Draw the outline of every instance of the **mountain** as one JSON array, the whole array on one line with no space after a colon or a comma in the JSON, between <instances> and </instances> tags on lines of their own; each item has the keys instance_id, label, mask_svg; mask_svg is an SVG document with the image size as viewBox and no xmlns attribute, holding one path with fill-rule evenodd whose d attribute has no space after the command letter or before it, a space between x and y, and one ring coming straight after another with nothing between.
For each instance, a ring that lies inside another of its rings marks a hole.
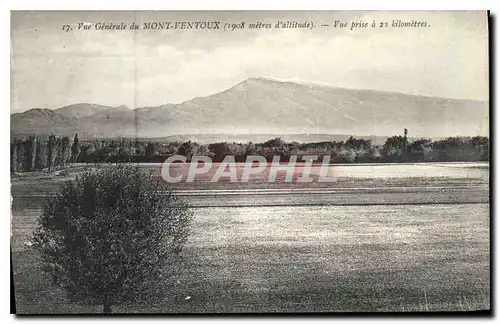
<instances>
[{"instance_id":1,"label":"mountain","mask_svg":"<svg viewBox=\"0 0 500 324\"><path fill-rule=\"evenodd\" d=\"M204 97L199 97L180 104L170 104L157 107L147 107L131 110L125 107L112 107L84 104L69 106L54 110L50 122L34 121L37 117L31 111L11 115L12 134L31 132L70 134L76 132L85 137L97 136L120 137L162 137L176 135L225 134L229 135L242 134L256 135L263 134L351 134L357 136L389 136L402 133L403 128L408 128L410 137L435 137L488 135L489 114L488 102L419 96L387 92L338 88L322 84L292 82L265 78L250 78L220 93Z\"/></svg>"},{"instance_id":2,"label":"mountain","mask_svg":"<svg viewBox=\"0 0 500 324\"><path fill-rule=\"evenodd\" d=\"M22 113L12 114L11 117L11 132L15 134L45 134L53 132L54 133L61 133L65 134L65 129L71 130L78 126L76 121L63 115L59 114L52 110L35 108Z\"/></svg>"},{"instance_id":3,"label":"mountain","mask_svg":"<svg viewBox=\"0 0 500 324\"><path fill-rule=\"evenodd\" d=\"M130 110L126 106L114 107L85 103L81 103L79 104L75 104L53 110L57 113L63 116L70 118L81 118L90 116L95 114L104 112L114 108L115 109L121 109Z\"/></svg>"}]
</instances>

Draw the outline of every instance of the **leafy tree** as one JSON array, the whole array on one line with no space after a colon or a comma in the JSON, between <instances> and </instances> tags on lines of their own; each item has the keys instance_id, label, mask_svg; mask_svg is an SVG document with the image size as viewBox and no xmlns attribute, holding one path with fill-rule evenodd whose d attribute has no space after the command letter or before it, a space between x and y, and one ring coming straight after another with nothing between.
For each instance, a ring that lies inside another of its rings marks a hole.
<instances>
[{"instance_id":1,"label":"leafy tree","mask_svg":"<svg viewBox=\"0 0 500 324\"><path fill-rule=\"evenodd\" d=\"M273 148L277 148L281 149L284 147L285 143L280 137L277 137L273 139L267 141L262 144L263 147Z\"/></svg>"},{"instance_id":2,"label":"leafy tree","mask_svg":"<svg viewBox=\"0 0 500 324\"><path fill-rule=\"evenodd\" d=\"M47 167L48 159L47 147L46 143L41 141L40 138L37 138L36 148L35 169L37 170L41 170Z\"/></svg>"},{"instance_id":3,"label":"leafy tree","mask_svg":"<svg viewBox=\"0 0 500 324\"><path fill-rule=\"evenodd\" d=\"M19 170L19 165L18 160L19 162L19 158L18 154L19 154L18 150L18 146L19 140L15 139L14 138L11 142L11 163L10 168L11 172L18 172Z\"/></svg>"},{"instance_id":4,"label":"leafy tree","mask_svg":"<svg viewBox=\"0 0 500 324\"><path fill-rule=\"evenodd\" d=\"M345 145L346 147L351 148L365 150L367 151L371 149L371 142L370 140L356 139L355 138L351 136L346 142Z\"/></svg>"},{"instance_id":5,"label":"leafy tree","mask_svg":"<svg viewBox=\"0 0 500 324\"><path fill-rule=\"evenodd\" d=\"M187 160L190 160L192 156L196 154L197 148L197 143L195 142L191 142L190 140L186 142L185 142L178 148L177 153L178 154L184 156L186 156Z\"/></svg>"},{"instance_id":6,"label":"leafy tree","mask_svg":"<svg viewBox=\"0 0 500 324\"><path fill-rule=\"evenodd\" d=\"M249 142L245 149L245 155L253 155L257 152L255 144L251 142Z\"/></svg>"},{"instance_id":7,"label":"leafy tree","mask_svg":"<svg viewBox=\"0 0 500 324\"><path fill-rule=\"evenodd\" d=\"M406 148L406 152L407 156L410 161L417 161L419 162L428 160L432 160L432 154L431 156L432 148L432 140L423 138L414 141L408 144Z\"/></svg>"},{"instance_id":8,"label":"leafy tree","mask_svg":"<svg viewBox=\"0 0 500 324\"><path fill-rule=\"evenodd\" d=\"M145 154L147 156L152 156L156 154L156 150L155 143L151 142L150 142L146 145Z\"/></svg>"},{"instance_id":9,"label":"leafy tree","mask_svg":"<svg viewBox=\"0 0 500 324\"><path fill-rule=\"evenodd\" d=\"M15 165L15 171L17 172L21 172L26 171L26 163L27 157L25 149L24 141L20 140L16 141L15 142L15 154L16 158Z\"/></svg>"},{"instance_id":10,"label":"leafy tree","mask_svg":"<svg viewBox=\"0 0 500 324\"><path fill-rule=\"evenodd\" d=\"M409 144L408 145L408 152L411 154L419 154L431 148L432 141L428 139L419 139L414 141Z\"/></svg>"},{"instance_id":11,"label":"leafy tree","mask_svg":"<svg viewBox=\"0 0 500 324\"><path fill-rule=\"evenodd\" d=\"M356 152L351 148L349 148L341 152L342 155L345 161L346 162L350 163L355 162L356 158Z\"/></svg>"},{"instance_id":12,"label":"leafy tree","mask_svg":"<svg viewBox=\"0 0 500 324\"><path fill-rule=\"evenodd\" d=\"M148 302L154 301L167 293L169 280L176 263L179 259L189 233L189 226L192 215L186 204L169 191L165 191L158 179L144 174L137 167L119 165L104 168L99 171L87 171L75 180L64 183L56 196L48 200L33 238L34 246L41 254L45 266L44 270L51 274L55 284L64 289L71 300L102 306L105 313L110 312L113 305Z\"/></svg>"},{"instance_id":13,"label":"leafy tree","mask_svg":"<svg viewBox=\"0 0 500 324\"><path fill-rule=\"evenodd\" d=\"M230 155L231 151L227 142L221 142L219 143L213 143L208 145L209 152L210 151L215 157L214 159L217 161L222 160L226 155Z\"/></svg>"},{"instance_id":14,"label":"leafy tree","mask_svg":"<svg viewBox=\"0 0 500 324\"><path fill-rule=\"evenodd\" d=\"M59 165L66 165L66 164L70 158L71 154L70 153L70 139L67 137L62 137L60 143L61 146L59 160Z\"/></svg>"},{"instance_id":15,"label":"leafy tree","mask_svg":"<svg viewBox=\"0 0 500 324\"><path fill-rule=\"evenodd\" d=\"M35 169L36 153L36 143L37 139L36 136L31 136L24 142L26 158L25 165L25 171L34 171Z\"/></svg>"},{"instance_id":16,"label":"leafy tree","mask_svg":"<svg viewBox=\"0 0 500 324\"><path fill-rule=\"evenodd\" d=\"M486 137L478 136L476 136L471 138L471 145L474 147L479 147L483 146L486 147L489 145L489 139Z\"/></svg>"},{"instance_id":17,"label":"leafy tree","mask_svg":"<svg viewBox=\"0 0 500 324\"><path fill-rule=\"evenodd\" d=\"M79 143L78 135L76 132L75 134L72 146L71 147L71 162L76 162L80 150Z\"/></svg>"},{"instance_id":18,"label":"leafy tree","mask_svg":"<svg viewBox=\"0 0 500 324\"><path fill-rule=\"evenodd\" d=\"M489 150L489 139L486 137L476 136L471 139L471 143L472 149L479 151L480 156L482 160L489 160L490 153Z\"/></svg>"},{"instance_id":19,"label":"leafy tree","mask_svg":"<svg viewBox=\"0 0 500 324\"><path fill-rule=\"evenodd\" d=\"M76 163L77 162L94 162L96 154L96 152L95 147L91 144L85 144L81 146L80 154L79 152Z\"/></svg>"},{"instance_id":20,"label":"leafy tree","mask_svg":"<svg viewBox=\"0 0 500 324\"><path fill-rule=\"evenodd\" d=\"M404 156L406 147L406 137L398 136L392 136L387 139L383 146L382 150L382 154L386 160L393 161L397 161L401 160Z\"/></svg>"},{"instance_id":21,"label":"leafy tree","mask_svg":"<svg viewBox=\"0 0 500 324\"><path fill-rule=\"evenodd\" d=\"M56 138L54 134L51 134L49 137L47 145L48 147L48 159L47 157L49 171L51 170L55 163L55 159L57 155Z\"/></svg>"}]
</instances>

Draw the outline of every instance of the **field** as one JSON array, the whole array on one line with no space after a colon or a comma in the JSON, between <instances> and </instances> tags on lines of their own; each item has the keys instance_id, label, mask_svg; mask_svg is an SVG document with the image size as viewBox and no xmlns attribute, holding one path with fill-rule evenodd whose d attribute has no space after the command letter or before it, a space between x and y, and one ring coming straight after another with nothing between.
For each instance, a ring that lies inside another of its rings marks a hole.
<instances>
[{"instance_id":1,"label":"field","mask_svg":"<svg viewBox=\"0 0 500 324\"><path fill-rule=\"evenodd\" d=\"M113 308L118 312L260 312L418 311L483 310L490 308L490 269L488 164L371 165L338 166L336 171L342 171L338 181L323 188L279 183L270 186L257 180L246 186L227 183L223 185L204 182L179 186L179 192L194 206L195 217L192 235L187 246L185 262L173 282L172 294L160 302L146 306L130 305ZM69 303L60 291L53 289L41 271L37 256L25 244L36 223L44 197L52 192L59 183L81 171L82 165L59 175L35 173L13 175L12 250L17 312L24 313L100 312L100 308ZM154 170L156 165L143 165L145 170Z\"/></svg>"}]
</instances>

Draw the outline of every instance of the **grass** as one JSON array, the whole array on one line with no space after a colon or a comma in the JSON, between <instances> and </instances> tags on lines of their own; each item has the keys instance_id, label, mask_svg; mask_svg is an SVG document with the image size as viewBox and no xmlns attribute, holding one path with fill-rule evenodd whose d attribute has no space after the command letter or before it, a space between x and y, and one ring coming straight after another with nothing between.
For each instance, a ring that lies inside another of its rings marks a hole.
<instances>
[{"instance_id":1,"label":"grass","mask_svg":"<svg viewBox=\"0 0 500 324\"><path fill-rule=\"evenodd\" d=\"M172 294L162 301L145 305L130 305L113 308L117 312L266 312L447 311L464 311L489 309L489 221L487 204L458 205L404 206L334 206L218 208L196 208L192 235L186 248L186 258L178 277L173 278ZM41 273L37 255L23 246L18 236L27 235L34 221L14 222L13 256L16 302L19 313L47 313L100 312L100 307L69 303L62 292L53 288L48 278ZM23 213L19 211L17 218L22 218ZM36 217L34 212L27 217Z\"/></svg>"},{"instance_id":2,"label":"grass","mask_svg":"<svg viewBox=\"0 0 500 324\"><path fill-rule=\"evenodd\" d=\"M434 303L428 299L426 294L424 291L424 296L418 305L401 306L401 312L432 312L455 311L470 311L485 310L490 309L489 296L484 296L481 292L477 295L473 295L468 298L463 295L459 295L454 302L444 302Z\"/></svg>"},{"instance_id":3,"label":"grass","mask_svg":"<svg viewBox=\"0 0 500 324\"><path fill-rule=\"evenodd\" d=\"M444 186L449 190L424 196L414 193L396 196L375 193L373 197L358 193L315 198L330 204L334 199L351 204L365 200L387 202L391 201L428 200L435 196L444 197L460 203L470 201L476 204L440 205L336 206L226 207L196 208L192 236L186 248L186 261L177 277L173 279L172 293L160 302L143 305L130 305L115 307L116 312L260 312L417 311L464 311L489 309L489 278L489 208L487 196L488 172L481 169L462 171L447 171L457 177L429 176L412 177L417 173L397 178L339 178L339 183L325 185L339 188L399 186ZM13 200L12 211L13 235L11 239L17 313L78 313L101 312L101 307L69 303L62 292L52 287L49 279L42 273L38 256L24 245L33 230L45 196L54 192L62 182L83 171L83 166L71 166L66 172L53 174L44 172L11 175ZM260 206L269 200L271 204L310 203L307 196L282 195L271 198L265 196L228 198L210 197L202 205L218 199L220 203L239 205L243 203ZM270 188L265 181L254 181L248 184L198 182L193 184L179 184L178 189L233 189ZM457 191L456 186L478 185L486 188L476 192ZM285 183L274 183L273 188L291 187ZM311 183L307 187L325 187L324 183ZM358 173L363 174L362 166L356 166ZM152 166L143 166L146 173Z\"/></svg>"}]
</instances>

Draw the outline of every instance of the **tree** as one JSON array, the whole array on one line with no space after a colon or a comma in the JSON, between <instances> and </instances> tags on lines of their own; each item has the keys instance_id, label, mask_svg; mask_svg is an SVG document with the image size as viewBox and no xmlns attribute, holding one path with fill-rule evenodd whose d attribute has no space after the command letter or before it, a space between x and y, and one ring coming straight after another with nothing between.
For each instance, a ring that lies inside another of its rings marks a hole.
<instances>
[{"instance_id":1,"label":"tree","mask_svg":"<svg viewBox=\"0 0 500 324\"><path fill-rule=\"evenodd\" d=\"M406 153L410 161L414 162L417 161L423 161L432 160L432 142L430 139L426 139L422 138L414 141L407 145Z\"/></svg>"},{"instance_id":2,"label":"tree","mask_svg":"<svg viewBox=\"0 0 500 324\"><path fill-rule=\"evenodd\" d=\"M404 153L403 157L405 161L407 157L408 137L407 139L408 132L407 128L404 128L404 148L403 155Z\"/></svg>"},{"instance_id":3,"label":"tree","mask_svg":"<svg viewBox=\"0 0 500 324\"><path fill-rule=\"evenodd\" d=\"M21 140L17 140L14 142L15 146L15 159L16 157L15 166L15 172L22 172L26 171L25 165L26 157L25 146L23 141Z\"/></svg>"},{"instance_id":4,"label":"tree","mask_svg":"<svg viewBox=\"0 0 500 324\"><path fill-rule=\"evenodd\" d=\"M369 151L371 148L371 142L370 140L356 139L355 138L351 136L346 142L345 145L348 148L353 148L355 149Z\"/></svg>"},{"instance_id":5,"label":"tree","mask_svg":"<svg viewBox=\"0 0 500 324\"><path fill-rule=\"evenodd\" d=\"M44 265L44 270L51 274L55 284L64 289L71 300L94 305L102 305L104 314L110 312L113 305L132 303L150 302L165 295L168 291L167 287L189 233L189 226L192 215L186 204L163 187L157 177L147 176L136 167L117 165L106 167L98 171L87 171L74 180L64 183L55 197L49 199L45 206L33 239L35 249L40 252Z\"/></svg>"},{"instance_id":6,"label":"tree","mask_svg":"<svg viewBox=\"0 0 500 324\"><path fill-rule=\"evenodd\" d=\"M48 159L47 147L46 143L39 139L38 137L36 145L36 147L35 170L41 170L47 167Z\"/></svg>"},{"instance_id":7,"label":"tree","mask_svg":"<svg viewBox=\"0 0 500 324\"><path fill-rule=\"evenodd\" d=\"M177 150L177 154L181 155L186 157L188 161L192 158L192 156L196 154L197 148L196 150L197 143L195 142L191 142L190 140L188 141L183 143Z\"/></svg>"},{"instance_id":8,"label":"tree","mask_svg":"<svg viewBox=\"0 0 500 324\"><path fill-rule=\"evenodd\" d=\"M405 151L406 145L406 138L401 136L392 136L387 139L383 146L382 150L382 154L387 161L399 161L403 159Z\"/></svg>"},{"instance_id":9,"label":"tree","mask_svg":"<svg viewBox=\"0 0 500 324\"><path fill-rule=\"evenodd\" d=\"M230 155L231 155L231 151L227 142L221 142L219 143L213 143L208 145L209 150L214 156L213 160L218 162L223 160L225 156Z\"/></svg>"},{"instance_id":10,"label":"tree","mask_svg":"<svg viewBox=\"0 0 500 324\"><path fill-rule=\"evenodd\" d=\"M152 156L156 154L156 148L155 143L151 142L148 142L146 146L145 153L146 156Z\"/></svg>"},{"instance_id":11,"label":"tree","mask_svg":"<svg viewBox=\"0 0 500 324\"><path fill-rule=\"evenodd\" d=\"M57 156L56 139L55 135L53 134L51 134L48 139L47 145L48 149L48 159L47 157L48 163L48 168L50 172L51 170L54 165L56 156Z\"/></svg>"},{"instance_id":12,"label":"tree","mask_svg":"<svg viewBox=\"0 0 500 324\"><path fill-rule=\"evenodd\" d=\"M285 143L280 137L277 137L273 139L267 141L262 144L263 147L272 148L277 148L281 149L284 147Z\"/></svg>"},{"instance_id":13,"label":"tree","mask_svg":"<svg viewBox=\"0 0 500 324\"><path fill-rule=\"evenodd\" d=\"M77 158L80 150L79 143L78 135L76 132L75 134L73 143L71 147L71 162L75 163L76 161L77 163Z\"/></svg>"},{"instance_id":14,"label":"tree","mask_svg":"<svg viewBox=\"0 0 500 324\"><path fill-rule=\"evenodd\" d=\"M34 171L35 169L36 153L36 144L37 140L36 136L31 136L26 139L24 143L25 147L26 160L25 163L25 171Z\"/></svg>"},{"instance_id":15,"label":"tree","mask_svg":"<svg viewBox=\"0 0 500 324\"><path fill-rule=\"evenodd\" d=\"M18 144L19 140L15 139L14 138L11 142L11 164L10 168L11 172L17 172L19 171L18 154Z\"/></svg>"},{"instance_id":16,"label":"tree","mask_svg":"<svg viewBox=\"0 0 500 324\"><path fill-rule=\"evenodd\" d=\"M96 158L96 150L94 146L96 144L92 143L88 143L90 144L83 144L81 147L80 152L77 157L77 161L75 162L84 162L88 163L91 162L95 162Z\"/></svg>"},{"instance_id":17,"label":"tree","mask_svg":"<svg viewBox=\"0 0 500 324\"><path fill-rule=\"evenodd\" d=\"M344 150L341 153L345 161L350 163L355 162L356 158L356 153L353 148L348 148Z\"/></svg>"},{"instance_id":18,"label":"tree","mask_svg":"<svg viewBox=\"0 0 500 324\"><path fill-rule=\"evenodd\" d=\"M249 155L253 155L257 152L255 144L250 141L246 147L245 149L245 153L244 154L248 156Z\"/></svg>"},{"instance_id":19,"label":"tree","mask_svg":"<svg viewBox=\"0 0 500 324\"><path fill-rule=\"evenodd\" d=\"M71 156L70 147L70 139L67 137L62 137L60 142L61 148L60 154L59 165L63 166L67 163Z\"/></svg>"}]
</instances>

